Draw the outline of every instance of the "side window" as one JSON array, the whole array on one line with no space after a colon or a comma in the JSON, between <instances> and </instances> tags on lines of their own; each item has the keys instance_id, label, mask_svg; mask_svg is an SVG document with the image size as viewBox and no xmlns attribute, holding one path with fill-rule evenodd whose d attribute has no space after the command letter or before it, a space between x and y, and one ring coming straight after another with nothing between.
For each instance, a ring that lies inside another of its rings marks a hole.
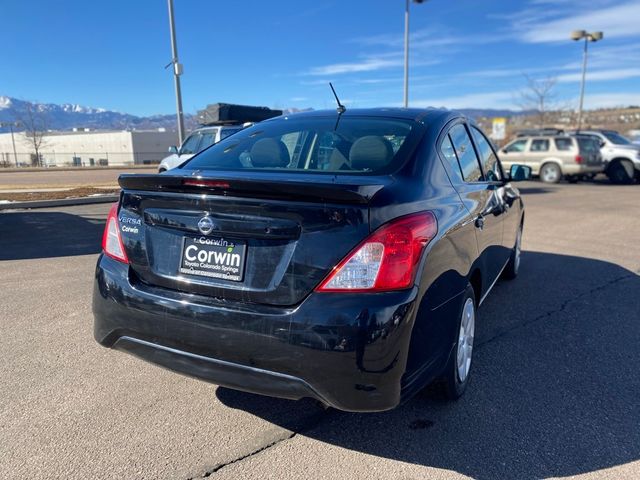
<instances>
[{"instance_id":1,"label":"side window","mask_svg":"<svg viewBox=\"0 0 640 480\"><path fill-rule=\"evenodd\" d=\"M201 151L207 148L215 142L216 131L212 131L206 131L201 134L202 141L201 142L198 150Z\"/></svg>"},{"instance_id":2,"label":"side window","mask_svg":"<svg viewBox=\"0 0 640 480\"><path fill-rule=\"evenodd\" d=\"M180 154L193 154L197 153L198 145L200 141L200 133L194 133L189 137L185 140L180 150Z\"/></svg>"},{"instance_id":3,"label":"side window","mask_svg":"<svg viewBox=\"0 0 640 480\"><path fill-rule=\"evenodd\" d=\"M549 150L549 140L547 139L534 139L531 144L530 151L533 152L545 152Z\"/></svg>"},{"instance_id":4,"label":"side window","mask_svg":"<svg viewBox=\"0 0 640 480\"><path fill-rule=\"evenodd\" d=\"M555 138L554 140L555 146L558 151L568 151L572 150L573 144L573 140L570 138Z\"/></svg>"},{"instance_id":5,"label":"side window","mask_svg":"<svg viewBox=\"0 0 640 480\"><path fill-rule=\"evenodd\" d=\"M505 152L507 153L524 152L528 140L526 139L520 139L522 140L517 140L512 143L505 148Z\"/></svg>"},{"instance_id":6,"label":"side window","mask_svg":"<svg viewBox=\"0 0 640 480\"><path fill-rule=\"evenodd\" d=\"M450 135L462 172L465 182L476 182L483 180L479 162L477 157L470 137L467 130L463 124L457 124L451 128Z\"/></svg>"},{"instance_id":7,"label":"side window","mask_svg":"<svg viewBox=\"0 0 640 480\"><path fill-rule=\"evenodd\" d=\"M448 134L444 139L441 144L440 150L443 156L449 165L452 172L455 178L455 183L462 183L463 179L459 164L452 143ZM452 177L452 182L454 179Z\"/></svg>"},{"instance_id":8,"label":"side window","mask_svg":"<svg viewBox=\"0 0 640 480\"><path fill-rule=\"evenodd\" d=\"M483 165L486 178L487 181L498 181L502 180L502 176L500 167L498 163L496 155L492 147L483 134L476 128L472 126L471 131Z\"/></svg>"}]
</instances>

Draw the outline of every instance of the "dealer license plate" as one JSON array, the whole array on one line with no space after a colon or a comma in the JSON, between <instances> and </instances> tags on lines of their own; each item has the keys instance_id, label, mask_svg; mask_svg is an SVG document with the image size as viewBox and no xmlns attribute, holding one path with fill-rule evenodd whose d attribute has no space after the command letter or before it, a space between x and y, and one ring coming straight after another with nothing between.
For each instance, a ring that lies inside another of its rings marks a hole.
<instances>
[{"instance_id":1,"label":"dealer license plate","mask_svg":"<svg viewBox=\"0 0 640 480\"><path fill-rule=\"evenodd\" d=\"M197 237L184 237L183 242L180 267L179 271L181 274L221 279L237 282L241 282L243 278L246 255L246 243L235 240L231 241L223 238Z\"/></svg>"}]
</instances>

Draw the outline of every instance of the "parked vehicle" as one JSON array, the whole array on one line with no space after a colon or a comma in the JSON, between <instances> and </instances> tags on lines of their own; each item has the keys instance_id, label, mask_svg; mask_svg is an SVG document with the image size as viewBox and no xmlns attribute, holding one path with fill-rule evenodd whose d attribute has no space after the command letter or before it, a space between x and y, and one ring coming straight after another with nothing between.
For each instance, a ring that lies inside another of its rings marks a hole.
<instances>
[{"instance_id":1,"label":"parked vehicle","mask_svg":"<svg viewBox=\"0 0 640 480\"><path fill-rule=\"evenodd\" d=\"M242 130L243 125L233 125L231 126L211 126L199 128L195 130L185 139L180 147L172 146L169 149L170 155L164 158L159 165L158 170L161 173L176 167L188 160L196 154L230 135Z\"/></svg>"},{"instance_id":2,"label":"parked vehicle","mask_svg":"<svg viewBox=\"0 0 640 480\"><path fill-rule=\"evenodd\" d=\"M530 178L531 168L514 164L505 172L488 138L463 115L449 110L373 109L344 112L310 112L267 120L228 137L165 175L121 174L121 198L108 215L93 295L94 335L99 344L129 353L172 370L235 389L291 399L310 397L347 412L390 410L434 380L441 383L449 399L460 397L468 384L473 355L477 310L499 277L514 278L519 272L524 213L522 198L511 182Z\"/></svg>"},{"instance_id":3,"label":"parked vehicle","mask_svg":"<svg viewBox=\"0 0 640 480\"><path fill-rule=\"evenodd\" d=\"M553 136L562 135L565 133L563 129L551 128L533 128L531 129L526 129L520 130L515 133L516 137L544 136Z\"/></svg>"},{"instance_id":4,"label":"parked vehicle","mask_svg":"<svg viewBox=\"0 0 640 480\"><path fill-rule=\"evenodd\" d=\"M530 166L534 175L538 175L543 182L550 183L558 183L564 178L573 183L584 178L591 177L605 169L599 149L599 144L590 138L581 136L575 137L563 135L558 136L545 136L519 137L508 144L501 150L501 158L504 166L509 169L512 164L520 164Z\"/></svg>"},{"instance_id":5,"label":"parked vehicle","mask_svg":"<svg viewBox=\"0 0 640 480\"><path fill-rule=\"evenodd\" d=\"M640 181L640 145L635 144L617 132L612 130L580 130L579 133L575 132L571 132L572 135L586 136L594 139L599 142L603 159L605 163L605 172L612 183L621 184L631 183L635 178Z\"/></svg>"}]
</instances>

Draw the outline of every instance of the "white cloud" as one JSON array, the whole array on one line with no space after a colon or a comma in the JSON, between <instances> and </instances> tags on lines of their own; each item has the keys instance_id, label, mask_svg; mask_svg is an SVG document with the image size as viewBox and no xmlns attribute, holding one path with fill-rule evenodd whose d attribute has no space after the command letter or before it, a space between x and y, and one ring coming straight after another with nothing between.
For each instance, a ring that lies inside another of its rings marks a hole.
<instances>
[{"instance_id":1,"label":"white cloud","mask_svg":"<svg viewBox=\"0 0 640 480\"><path fill-rule=\"evenodd\" d=\"M305 74L315 76L322 76L343 74L347 73L368 72L380 70L382 69L401 66L404 62L400 59L394 59L374 57L370 57L359 61L343 63L336 63L312 68Z\"/></svg>"},{"instance_id":2,"label":"white cloud","mask_svg":"<svg viewBox=\"0 0 640 480\"><path fill-rule=\"evenodd\" d=\"M563 11L563 18L552 20L559 12L542 11L532 12L531 17L523 16L514 19L513 26L514 31L519 32L522 40L529 43L568 42L571 31L578 29L584 29L590 31L604 31L605 38L613 38L640 35L640 1L635 0L614 6L601 7L596 10L584 11L583 2L571 6L570 10ZM576 14L576 10L582 12Z\"/></svg>"},{"instance_id":3,"label":"white cloud","mask_svg":"<svg viewBox=\"0 0 640 480\"><path fill-rule=\"evenodd\" d=\"M596 71L587 71L587 81L598 81L619 80L631 78L640 77L640 68L629 68L625 69L612 69ZM562 83L579 82L581 81L582 76L581 72L562 74L557 77L557 81Z\"/></svg>"},{"instance_id":4,"label":"white cloud","mask_svg":"<svg viewBox=\"0 0 640 480\"><path fill-rule=\"evenodd\" d=\"M633 105L640 105L640 92L629 92L625 93L619 92L612 93L586 94L585 97L585 108L590 109L613 107L625 107ZM577 104L577 98L575 103Z\"/></svg>"},{"instance_id":5,"label":"white cloud","mask_svg":"<svg viewBox=\"0 0 640 480\"><path fill-rule=\"evenodd\" d=\"M410 107L424 108L431 107L444 107L452 109L465 108L496 108L501 109L518 108L514 101L513 94L511 91L501 91L495 92L467 94L458 96L446 97L435 97L430 99L410 100Z\"/></svg>"}]
</instances>

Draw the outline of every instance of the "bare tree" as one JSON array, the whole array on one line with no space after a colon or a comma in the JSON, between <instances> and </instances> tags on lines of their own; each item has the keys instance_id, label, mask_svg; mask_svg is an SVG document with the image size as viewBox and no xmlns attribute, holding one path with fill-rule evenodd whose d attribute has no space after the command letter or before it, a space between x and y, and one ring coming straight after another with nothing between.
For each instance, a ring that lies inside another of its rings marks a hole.
<instances>
[{"instance_id":1,"label":"bare tree","mask_svg":"<svg viewBox=\"0 0 640 480\"><path fill-rule=\"evenodd\" d=\"M32 149L34 153L31 160L32 166L42 166L41 150L46 144L45 136L46 136L48 123L46 114L35 104L30 102L25 102L25 108L17 117L18 122L25 128L26 141Z\"/></svg>"},{"instance_id":2,"label":"bare tree","mask_svg":"<svg viewBox=\"0 0 640 480\"><path fill-rule=\"evenodd\" d=\"M535 79L525 74L524 75L527 82L527 86L525 90L521 92L521 98L520 105L523 110L532 110L536 112L537 121L539 128L544 128L549 118L549 112L554 110L554 104L556 97L554 90L557 80L555 77L548 77L541 79Z\"/></svg>"}]
</instances>

